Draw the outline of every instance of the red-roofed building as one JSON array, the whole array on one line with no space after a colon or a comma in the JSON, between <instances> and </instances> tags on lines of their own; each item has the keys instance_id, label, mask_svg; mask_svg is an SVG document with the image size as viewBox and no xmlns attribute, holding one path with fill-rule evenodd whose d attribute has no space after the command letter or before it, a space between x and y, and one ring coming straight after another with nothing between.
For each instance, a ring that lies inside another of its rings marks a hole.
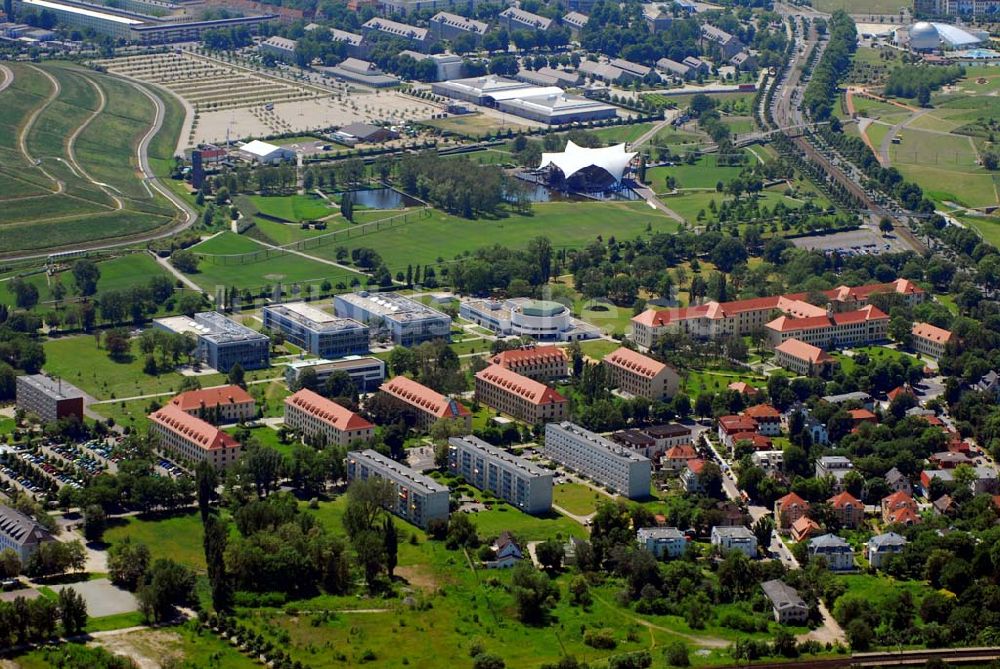
<instances>
[{"instance_id":1,"label":"red-roofed building","mask_svg":"<svg viewBox=\"0 0 1000 669\"><path fill-rule=\"evenodd\" d=\"M757 423L757 432L763 435L772 436L778 436L781 432L781 413L771 405L767 404L757 404L749 407L742 412L743 415L753 418Z\"/></svg>"},{"instance_id":2,"label":"red-roofed building","mask_svg":"<svg viewBox=\"0 0 1000 669\"><path fill-rule=\"evenodd\" d=\"M777 529L784 530L791 528L793 524L801 518L807 515L810 508L810 504L795 493L790 493L775 501L774 512Z\"/></svg>"},{"instance_id":3,"label":"red-roofed building","mask_svg":"<svg viewBox=\"0 0 1000 669\"><path fill-rule=\"evenodd\" d=\"M302 389L285 399L284 420L286 427L296 430L312 443L322 442L342 446L347 446L357 440L368 442L374 437L374 425L356 413L308 389Z\"/></svg>"},{"instance_id":4,"label":"red-roofed building","mask_svg":"<svg viewBox=\"0 0 1000 669\"><path fill-rule=\"evenodd\" d=\"M898 279L895 281L882 284L871 284L855 287L841 286L829 291L825 291L825 295L830 299L830 304L835 311L849 311L856 310L869 304L871 296L880 293L889 293L901 296L906 306L912 307L923 302L926 298L926 292L914 283L906 279Z\"/></svg>"},{"instance_id":5,"label":"red-roofed building","mask_svg":"<svg viewBox=\"0 0 1000 669\"><path fill-rule=\"evenodd\" d=\"M940 358L944 353L947 346L954 338L953 333L948 330L923 322L918 322L913 324L911 332L913 348L919 353L935 359Z\"/></svg>"},{"instance_id":6,"label":"red-roofed building","mask_svg":"<svg viewBox=\"0 0 1000 669\"><path fill-rule=\"evenodd\" d=\"M868 409L860 408L858 409L852 409L848 411L856 427L864 423L878 424L878 417Z\"/></svg>"},{"instance_id":7,"label":"red-roofed building","mask_svg":"<svg viewBox=\"0 0 1000 669\"><path fill-rule=\"evenodd\" d=\"M801 542L819 533L821 529L818 524L807 516L800 516L791 526L791 537L794 542Z\"/></svg>"},{"instance_id":8,"label":"red-roofed building","mask_svg":"<svg viewBox=\"0 0 1000 669\"><path fill-rule=\"evenodd\" d=\"M898 397L904 395L909 395L915 398L916 396L912 389L906 384L895 388L887 392L887 397L890 403Z\"/></svg>"},{"instance_id":9,"label":"red-roofed building","mask_svg":"<svg viewBox=\"0 0 1000 669\"><path fill-rule=\"evenodd\" d=\"M621 347L604 358L602 363L608 371L612 385L631 395L645 397L651 400L661 400L673 397L678 391L680 380L679 376L673 367L625 347Z\"/></svg>"},{"instance_id":10,"label":"red-roofed building","mask_svg":"<svg viewBox=\"0 0 1000 669\"><path fill-rule=\"evenodd\" d=\"M563 349L555 346L530 346L521 348L503 351L492 357L490 362L532 379L543 381L562 378L568 376L568 360Z\"/></svg>"},{"instance_id":11,"label":"red-roofed building","mask_svg":"<svg viewBox=\"0 0 1000 669\"><path fill-rule=\"evenodd\" d=\"M663 468L675 471L681 471L686 465L689 460L696 459L698 455L694 447L689 444L685 445L674 446L668 449L661 458L661 464Z\"/></svg>"},{"instance_id":12,"label":"red-roofed building","mask_svg":"<svg viewBox=\"0 0 1000 669\"><path fill-rule=\"evenodd\" d=\"M476 400L498 411L530 424L540 424L565 420L569 413L569 401L553 389L542 383L516 373L499 365L492 365L475 374L475 396Z\"/></svg>"},{"instance_id":13,"label":"red-roofed building","mask_svg":"<svg viewBox=\"0 0 1000 669\"><path fill-rule=\"evenodd\" d=\"M752 397L758 394L759 390L746 382L738 381L729 384L727 388L738 393Z\"/></svg>"},{"instance_id":14,"label":"red-roofed building","mask_svg":"<svg viewBox=\"0 0 1000 669\"><path fill-rule=\"evenodd\" d=\"M727 447L732 448L733 442L733 436L740 433L756 433L757 429L757 424L755 420L749 416L737 415L729 415L718 418L718 434L719 438Z\"/></svg>"},{"instance_id":15,"label":"red-roofed building","mask_svg":"<svg viewBox=\"0 0 1000 669\"><path fill-rule=\"evenodd\" d=\"M382 384L379 391L404 407L414 411L417 417L416 427L424 431L439 420L455 420L462 423L466 431L471 430L471 413L464 405L405 376L397 376Z\"/></svg>"},{"instance_id":16,"label":"red-roofed building","mask_svg":"<svg viewBox=\"0 0 1000 669\"><path fill-rule=\"evenodd\" d=\"M918 505L909 494L900 491L889 495L881 500L881 513L883 522L887 524L900 524L911 525L919 522Z\"/></svg>"},{"instance_id":17,"label":"red-roofed building","mask_svg":"<svg viewBox=\"0 0 1000 669\"><path fill-rule=\"evenodd\" d=\"M168 404L149 415L150 431L158 440L160 446L191 462L206 461L218 468L228 467L238 460L241 446L232 436L207 422L189 414L172 404Z\"/></svg>"},{"instance_id":18,"label":"red-roofed building","mask_svg":"<svg viewBox=\"0 0 1000 669\"><path fill-rule=\"evenodd\" d=\"M702 492L701 479L700 475L706 463L704 459L696 458L688 460L681 474L681 480L687 492L692 493Z\"/></svg>"},{"instance_id":19,"label":"red-roofed building","mask_svg":"<svg viewBox=\"0 0 1000 669\"><path fill-rule=\"evenodd\" d=\"M740 441L749 442L755 451L768 451L774 449L773 443L770 437L754 432L739 432L731 436L731 440L734 448Z\"/></svg>"},{"instance_id":20,"label":"red-roofed building","mask_svg":"<svg viewBox=\"0 0 1000 669\"><path fill-rule=\"evenodd\" d=\"M253 419L256 415L255 399L244 389L233 384L221 387L188 391L180 394L171 399L169 403L179 408L186 413L215 424L234 423Z\"/></svg>"},{"instance_id":21,"label":"red-roofed building","mask_svg":"<svg viewBox=\"0 0 1000 669\"><path fill-rule=\"evenodd\" d=\"M823 348L835 348L869 344L886 339L889 317L875 306L869 305L857 310L803 318L781 316L767 323L765 327L770 345L776 347L786 340L793 338Z\"/></svg>"},{"instance_id":22,"label":"red-roofed building","mask_svg":"<svg viewBox=\"0 0 1000 669\"><path fill-rule=\"evenodd\" d=\"M835 362L834 358L818 347L791 337L775 347L775 363L798 374L810 376L823 374Z\"/></svg>"},{"instance_id":23,"label":"red-roofed building","mask_svg":"<svg viewBox=\"0 0 1000 669\"><path fill-rule=\"evenodd\" d=\"M845 491L833 496L827 500L830 505L832 513L843 527L852 529L861 525L864 521L865 508L863 503L852 495Z\"/></svg>"}]
</instances>

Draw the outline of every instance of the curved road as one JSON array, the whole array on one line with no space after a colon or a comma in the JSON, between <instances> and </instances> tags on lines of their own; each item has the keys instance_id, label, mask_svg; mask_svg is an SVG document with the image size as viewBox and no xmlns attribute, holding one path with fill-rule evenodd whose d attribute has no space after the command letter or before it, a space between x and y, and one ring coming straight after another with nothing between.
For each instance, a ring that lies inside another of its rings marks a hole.
<instances>
[{"instance_id":1,"label":"curved road","mask_svg":"<svg viewBox=\"0 0 1000 669\"><path fill-rule=\"evenodd\" d=\"M3 80L0 83L0 92L4 91L5 89L13 83L14 79L14 72L4 65L0 65L0 72L2 72L4 76Z\"/></svg>"}]
</instances>

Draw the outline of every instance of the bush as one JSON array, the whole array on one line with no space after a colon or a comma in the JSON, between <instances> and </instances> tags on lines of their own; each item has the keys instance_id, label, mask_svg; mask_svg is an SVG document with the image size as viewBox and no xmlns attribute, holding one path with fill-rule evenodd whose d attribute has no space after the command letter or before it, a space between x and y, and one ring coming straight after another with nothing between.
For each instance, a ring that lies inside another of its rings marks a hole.
<instances>
[{"instance_id":1,"label":"bush","mask_svg":"<svg viewBox=\"0 0 1000 669\"><path fill-rule=\"evenodd\" d=\"M687 667L690 663L687 645L680 641L675 641L670 643L665 647L664 655L667 665L674 667Z\"/></svg>"},{"instance_id":2,"label":"bush","mask_svg":"<svg viewBox=\"0 0 1000 669\"><path fill-rule=\"evenodd\" d=\"M617 646L617 642L614 637L613 631L608 628L593 630L587 630L584 634L583 642L587 645L597 649L604 649L608 650L613 649Z\"/></svg>"}]
</instances>

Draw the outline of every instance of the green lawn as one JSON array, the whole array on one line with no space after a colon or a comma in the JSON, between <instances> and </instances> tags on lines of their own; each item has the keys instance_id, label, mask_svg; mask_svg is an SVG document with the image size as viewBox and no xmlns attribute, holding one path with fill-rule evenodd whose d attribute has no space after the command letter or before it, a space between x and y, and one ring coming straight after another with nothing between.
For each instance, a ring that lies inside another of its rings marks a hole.
<instances>
[{"instance_id":1,"label":"green lawn","mask_svg":"<svg viewBox=\"0 0 1000 669\"><path fill-rule=\"evenodd\" d=\"M607 355L620 348L621 344L617 342L604 339L598 339L596 340L584 341L580 343L583 354L596 360L601 360Z\"/></svg>"},{"instance_id":2,"label":"green lawn","mask_svg":"<svg viewBox=\"0 0 1000 669\"><path fill-rule=\"evenodd\" d=\"M89 633L127 628L146 624L142 612L129 612L94 618L89 618L85 631Z\"/></svg>"},{"instance_id":3,"label":"green lawn","mask_svg":"<svg viewBox=\"0 0 1000 669\"><path fill-rule=\"evenodd\" d=\"M260 213L294 222L319 219L334 213L338 213L339 209L331 206L324 200L316 195L290 195L286 196L250 196L250 200Z\"/></svg>"},{"instance_id":4,"label":"green lawn","mask_svg":"<svg viewBox=\"0 0 1000 669\"><path fill-rule=\"evenodd\" d=\"M984 240L996 246L1000 247L1000 219L990 216L962 216L960 215L956 217L966 224L971 226L981 234Z\"/></svg>"},{"instance_id":5,"label":"green lawn","mask_svg":"<svg viewBox=\"0 0 1000 669\"><path fill-rule=\"evenodd\" d=\"M668 167L658 167L647 170L647 180L653 184L655 190L659 191L663 189L663 184L668 176L673 176L676 180L678 188L709 188L714 189L719 181L726 183L737 177L743 166L718 166L716 155L708 154L698 159L693 165L680 165ZM753 158L747 153L748 159Z\"/></svg>"},{"instance_id":6,"label":"green lawn","mask_svg":"<svg viewBox=\"0 0 1000 669\"><path fill-rule=\"evenodd\" d=\"M595 491L586 485L575 483L564 483L553 487L553 503L573 514L584 516L594 513L599 502L610 500L609 496Z\"/></svg>"},{"instance_id":7,"label":"green lawn","mask_svg":"<svg viewBox=\"0 0 1000 669\"><path fill-rule=\"evenodd\" d=\"M649 226L653 232L671 232L677 229L676 223L664 215L651 209L643 202L554 202L536 204L531 216L512 215L496 220L467 220L435 210L430 217L417 219L405 225L341 241L346 248L367 247L377 249L392 272L403 271L411 264L429 264L451 260L462 253L498 243L510 248L523 248L532 238L542 235L547 236L555 248L581 248L600 235L627 239L642 235ZM309 254L335 259L336 244L309 249Z\"/></svg>"},{"instance_id":8,"label":"green lawn","mask_svg":"<svg viewBox=\"0 0 1000 669\"><path fill-rule=\"evenodd\" d=\"M203 540L203 528L199 514L195 510L165 517L131 517L115 521L104 534L104 541L111 545L128 537L147 546L153 559L160 557L169 558L198 571L203 571L205 567Z\"/></svg>"},{"instance_id":9,"label":"green lawn","mask_svg":"<svg viewBox=\"0 0 1000 669\"><path fill-rule=\"evenodd\" d=\"M723 391L732 383L742 381L757 387L766 386L766 378L752 374L742 374L734 372L710 370L689 370L683 381L683 388L688 395L693 398L705 391L716 393Z\"/></svg>"}]
</instances>

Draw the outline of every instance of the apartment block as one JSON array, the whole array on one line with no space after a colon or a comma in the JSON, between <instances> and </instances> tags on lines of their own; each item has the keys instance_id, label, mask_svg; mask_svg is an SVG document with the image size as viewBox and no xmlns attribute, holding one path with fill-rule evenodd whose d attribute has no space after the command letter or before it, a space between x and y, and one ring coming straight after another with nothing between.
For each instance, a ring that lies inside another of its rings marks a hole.
<instances>
[{"instance_id":1,"label":"apartment block","mask_svg":"<svg viewBox=\"0 0 1000 669\"><path fill-rule=\"evenodd\" d=\"M724 552L737 551L741 552L749 558L757 558L757 539L753 532L744 526L714 526L711 531L710 543Z\"/></svg>"},{"instance_id":2,"label":"apartment block","mask_svg":"<svg viewBox=\"0 0 1000 669\"><path fill-rule=\"evenodd\" d=\"M658 558L667 557L674 558L682 556L686 552L688 544L687 537L676 527L648 527L637 529L637 541L638 545Z\"/></svg>"},{"instance_id":3,"label":"apartment block","mask_svg":"<svg viewBox=\"0 0 1000 669\"><path fill-rule=\"evenodd\" d=\"M352 355L367 353L369 349L369 327L350 318L339 318L318 308L303 302L290 303L265 306L263 310L264 327L272 331L280 331L288 341L322 358L331 359Z\"/></svg>"},{"instance_id":4,"label":"apartment block","mask_svg":"<svg viewBox=\"0 0 1000 669\"><path fill-rule=\"evenodd\" d=\"M255 400L245 389L235 385L189 391L179 394L170 400L170 404L176 406L188 414L214 424L223 424L247 421L256 418L257 412Z\"/></svg>"},{"instance_id":5,"label":"apartment block","mask_svg":"<svg viewBox=\"0 0 1000 669\"><path fill-rule=\"evenodd\" d=\"M449 514L449 489L431 478L388 458L370 449L360 451L352 451L347 456L347 476L350 481L374 478L381 478L392 482L396 489L392 504L387 510L421 528L426 528L431 521L438 520L447 521Z\"/></svg>"},{"instance_id":6,"label":"apartment block","mask_svg":"<svg viewBox=\"0 0 1000 669\"><path fill-rule=\"evenodd\" d=\"M51 533L32 518L8 506L0 505L0 551L9 549L15 552L23 565L27 563L30 557L42 543L56 540Z\"/></svg>"},{"instance_id":7,"label":"apartment block","mask_svg":"<svg viewBox=\"0 0 1000 669\"><path fill-rule=\"evenodd\" d=\"M528 423L537 425L542 423L565 420L569 413L569 400L545 384L521 375L499 365L492 365L475 374L475 396L476 400L496 410Z\"/></svg>"},{"instance_id":8,"label":"apartment block","mask_svg":"<svg viewBox=\"0 0 1000 669\"><path fill-rule=\"evenodd\" d=\"M608 371L612 384L622 391L634 396L655 400L663 400L673 397L678 391L680 380L679 375L673 367L625 347L621 347L604 358L602 363Z\"/></svg>"},{"instance_id":9,"label":"apartment block","mask_svg":"<svg viewBox=\"0 0 1000 669\"><path fill-rule=\"evenodd\" d=\"M651 472L651 461L644 456L637 454L575 424L568 422L550 423L546 426L544 451L546 456L558 463L603 485L617 493L632 499L649 497Z\"/></svg>"},{"instance_id":10,"label":"apartment block","mask_svg":"<svg viewBox=\"0 0 1000 669\"><path fill-rule=\"evenodd\" d=\"M18 376L15 383L16 407L28 413L36 415L44 422L48 422L75 415L82 420L84 413L83 392L65 381L40 374Z\"/></svg>"},{"instance_id":11,"label":"apartment block","mask_svg":"<svg viewBox=\"0 0 1000 669\"><path fill-rule=\"evenodd\" d=\"M913 347L919 353L935 359L942 357L948 344L954 339L953 333L948 330L923 322L913 323L911 334Z\"/></svg>"},{"instance_id":12,"label":"apartment block","mask_svg":"<svg viewBox=\"0 0 1000 669\"><path fill-rule=\"evenodd\" d=\"M362 25L363 34L371 39L386 38L397 38L405 41L414 49L422 51L430 47L434 40L428 29L414 26L383 18L377 17L371 19Z\"/></svg>"},{"instance_id":13,"label":"apartment block","mask_svg":"<svg viewBox=\"0 0 1000 669\"><path fill-rule=\"evenodd\" d=\"M467 408L457 401L433 390L405 376L397 376L380 386L380 390L402 406L411 410L416 414L417 420L416 427L421 430L426 430L439 420L452 420L459 421L467 432L471 429L471 414Z\"/></svg>"},{"instance_id":14,"label":"apartment block","mask_svg":"<svg viewBox=\"0 0 1000 669\"><path fill-rule=\"evenodd\" d=\"M285 399L284 408L284 422L286 427L296 430L312 441L322 440L326 444L333 444L345 447L356 441L370 441L374 436L374 425L358 414L308 389L302 389Z\"/></svg>"},{"instance_id":15,"label":"apartment block","mask_svg":"<svg viewBox=\"0 0 1000 669\"><path fill-rule=\"evenodd\" d=\"M217 468L225 468L233 464L238 460L241 449L240 445L232 436L207 422L186 413L175 405L169 404L149 415L150 433L156 437L161 447L191 462L207 461Z\"/></svg>"},{"instance_id":16,"label":"apartment block","mask_svg":"<svg viewBox=\"0 0 1000 669\"><path fill-rule=\"evenodd\" d=\"M555 346L528 346L522 348L507 350L497 354L490 359L491 363L503 367L523 376L539 381L548 381L565 378L569 373L569 366L567 357L563 349Z\"/></svg>"},{"instance_id":17,"label":"apartment block","mask_svg":"<svg viewBox=\"0 0 1000 669\"><path fill-rule=\"evenodd\" d=\"M474 436L449 438L449 470L454 474L463 476L469 483L478 489L491 492L525 513L536 514L546 513L551 509L554 473L527 460L513 455Z\"/></svg>"},{"instance_id":18,"label":"apartment block","mask_svg":"<svg viewBox=\"0 0 1000 669\"><path fill-rule=\"evenodd\" d=\"M533 32L547 32L553 24L553 20L515 7L509 7L499 14L499 24L510 32L521 30L525 30Z\"/></svg>"}]
</instances>

